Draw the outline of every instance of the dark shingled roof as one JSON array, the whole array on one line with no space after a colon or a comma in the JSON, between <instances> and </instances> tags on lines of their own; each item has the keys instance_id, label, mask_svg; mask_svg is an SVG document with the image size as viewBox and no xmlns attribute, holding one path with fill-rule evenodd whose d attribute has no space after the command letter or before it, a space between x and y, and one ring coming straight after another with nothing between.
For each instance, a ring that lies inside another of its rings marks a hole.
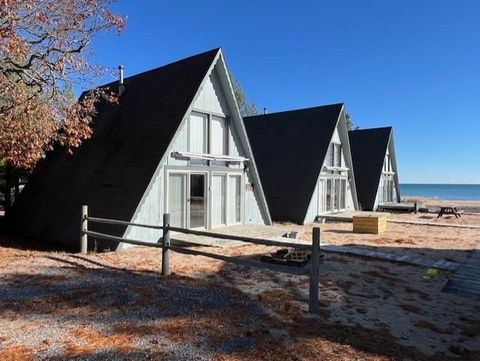
<instances>
[{"instance_id":1,"label":"dark shingled roof","mask_svg":"<svg viewBox=\"0 0 480 361\"><path fill-rule=\"evenodd\" d=\"M379 184L385 157L392 132L392 127L386 127L384 128L378 128L350 131L349 136L356 186L357 194L359 205L362 210L373 210L376 196Z\"/></svg>"},{"instance_id":2,"label":"dark shingled roof","mask_svg":"<svg viewBox=\"0 0 480 361\"><path fill-rule=\"evenodd\" d=\"M276 221L289 221L299 223L303 223L322 166L339 117L343 108L343 103L323 106L243 118L249 138L272 219Z\"/></svg>"},{"instance_id":3,"label":"dark shingled roof","mask_svg":"<svg viewBox=\"0 0 480 361\"><path fill-rule=\"evenodd\" d=\"M71 156L58 149L47 156L47 160L40 163L19 198L14 210L17 227L24 234L45 240L77 246L79 239L81 204L88 204L90 213L95 216L123 220L131 219L161 160L219 50L219 48L124 79L125 91L121 97L118 105L101 105L93 126L94 132L92 138L86 141ZM126 226L97 225L94 230L122 236ZM105 86L115 90L119 84L115 82Z\"/></svg>"}]
</instances>

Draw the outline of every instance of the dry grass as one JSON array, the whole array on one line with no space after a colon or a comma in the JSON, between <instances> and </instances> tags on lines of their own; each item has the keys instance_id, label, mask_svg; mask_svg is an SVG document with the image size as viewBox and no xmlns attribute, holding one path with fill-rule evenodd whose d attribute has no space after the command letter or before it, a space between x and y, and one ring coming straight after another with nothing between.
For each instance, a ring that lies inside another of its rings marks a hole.
<instances>
[{"instance_id":1,"label":"dry grass","mask_svg":"<svg viewBox=\"0 0 480 361\"><path fill-rule=\"evenodd\" d=\"M129 337L120 333L110 334L106 334L90 329L87 327L75 328L70 330L69 333L76 341L67 341L65 348L65 357L69 358L92 355L103 349L115 350L121 353L127 353L134 350L135 348L131 343Z\"/></svg>"},{"instance_id":2,"label":"dry grass","mask_svg":"<svg viewBox=\"0 0 480 361\"><path fill-rule=\"evenodd\" d=\"M33 360L33 354L30 348L25 346L17 345L9 346L2 350L0 348L0 360L5 361L28 361Z\"/></svg>"}]
</instances>

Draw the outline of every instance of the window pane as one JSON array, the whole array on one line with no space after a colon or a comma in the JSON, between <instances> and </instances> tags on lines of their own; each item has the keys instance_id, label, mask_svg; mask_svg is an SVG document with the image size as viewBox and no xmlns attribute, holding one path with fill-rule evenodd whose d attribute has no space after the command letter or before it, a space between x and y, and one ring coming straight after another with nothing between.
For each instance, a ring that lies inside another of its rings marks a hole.
<instances>
[{"instance_id":1,"label":"window pane","mask_svg":"<svg viewBox=\"0 0 480 361\"><path fill-rule=\"evenodd\" d=\"M169 174L169 188L168 192L169 198L168 205L170 216L171 225L176 227L180 227L184 228L186 226L185 221L185 211L186 201L185 197L186 179L186 174Z\"/></svg>"},{"instance_id":2,"label":"window pane","mask_svg":"<svg viewBox=\"0 0 480 361\"><path fill-rule=\"evenodd\" d=\"M341 144L335 144L335 166L337 167L341 167L341 157L342 149Z\"/></svg>"},{"instance_id":3,"label":"window pane","mask_svg":"<svg viewBox=\"0 0 480 361\"><path fill-rule=\"evenodd\" d=\"M327 181L327 185L326 204L326 209L327 211L331 211L332 209L332 181L333 180L329 179Z\"/></svg>"},{"instance_id":4,"label":"window pane","mask_svg":"<svg viewBox=\"0 0 480 361\"><path fill-rule=\"evenodd\" d=\"M205 227L205 174L191 174L190 179L190 228Z\"/></svg>"},{"instance_id":5,"label":"window pane","mask_svg":"<svg viewBox=\"0 0 480 361\"><path fill-rule=\"evenodd\" d=\"M206 132L207 116L202 114L194 113L190 114L189 131L189 151L196 153L207 153L206 144Z\"/></svg>"},{"instance_id":6,"label":"window pane","mask_svg":"<svg viewBox=\"0 0 480 361\"><path fill-rule=\"evenodd\" d=\"M329 166L333 166L334 162L333 157L333 144L330 144L327 153L327 158L326 165Z\"/></svg>"},{"instance_id":7,"label":"window pane","mask_svg":"<svg viewBox=\"0 0 480 361\"><path fill-rule=\"evenodd\" d=\"M340 185L340 179L335 179L335 193L334 202L335 200L334 209L337 210L338 210L340 201L340 192L341 194Z\"/></svg>"},{"instance_id":8,"label":"window pane","mask_svg":"<svg viewBox=\"0 0 480 361\"><path fill-rule=\"evenodd\" d=\"M212 225L219 225L226 224L226 175L213 175L212 178Z\"/></svg>"},{"instance_id":9,"label":"window pane","mask_svg":"<svg viewBox=\"0 0 480 361\"><path fill-rule=\"evenodd\" d=\"M211 146L210 153L218 155L227 155L226 148L226 122L224 118L217 117L213 116L211 119Z\"/></svg>"},{"instance_id":10,"label":"window pane","mask_svg":"<svg viewBox=\"0 0 480 361\"><path fill-rule=\"evenodd\" d=\"M346 181L347 180L343 179L341 181L341 192L340 203L340 207L341 209L345 209L346 207Z\"/></svg>"},{"instance_id":11,"label":"window pane","mask_svg":"<svg viewBox=\"0 0 480 361\"><path fill-rule=\"evenodd\" d=\"M230 176L229 179L229 218L228 216L229 223L237 223L241 222L241 176Z\"/></svg>"}]
</instances>

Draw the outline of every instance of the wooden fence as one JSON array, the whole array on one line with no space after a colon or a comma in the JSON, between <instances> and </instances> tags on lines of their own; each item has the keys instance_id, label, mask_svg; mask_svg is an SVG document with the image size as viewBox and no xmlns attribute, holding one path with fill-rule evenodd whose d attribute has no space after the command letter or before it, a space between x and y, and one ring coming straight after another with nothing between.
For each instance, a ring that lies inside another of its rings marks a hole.
<instances>
[{"instance_id":1,"label":"wooden fence","mask_svg":"<svg viewBox=\"0 0 480 361\"><path fill-rule=\"evenodd\" d=\"M88 206L84 205L82 208L81 225L80 252L84 254L88 253L88 235L99 240L111 240L134 245L158 248L162 248L161 273L164 277L170 275L169 264L169 252L171 251L183 254L208 257L218 259L225 262L234 263L244 266L251 267L267 268L289 273L298 274L309 275L309 313L317 313L319 300L319 275L320 253L320 230L317 226L313 228L312 241L312 245L301 244L231 235L174 227L170 226L170 214L164 214L163 219L163 225L159 226L116 220L88 216ZM261 245L280 247L292 247L298 249L311 251L310 267L308 273L303 269L296 267L288 267L284 266L238 259L236 258L182 247L171 244L171 231L181 233L227 240L231 240ZM163 230L163 235L156 243L130 239L93 231L89 230L89 223L121 225L140 227L152 229Z\"/></svg>"}]
</instances>

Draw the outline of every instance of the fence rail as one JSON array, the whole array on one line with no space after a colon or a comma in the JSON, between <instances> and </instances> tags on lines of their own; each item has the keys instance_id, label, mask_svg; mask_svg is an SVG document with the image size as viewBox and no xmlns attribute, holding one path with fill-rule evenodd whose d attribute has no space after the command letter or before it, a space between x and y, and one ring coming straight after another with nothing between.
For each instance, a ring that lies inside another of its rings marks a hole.
<instances>
[{"instance_id":1,"label":"fence rail","mask_svg":"<svg viewBox=\"0 0 480 361\"><path fill-rule=\"evenodd\" d=\"M310 250L311 256L309 275L309 313L317 313L319 300L319 274L320 252L320 230L317 226L313 228L312 241L311 245L293 243L223 234L175 227L170 226L170 214L164 214L162 226L137 223L88 216L88 206L84 205L82 208L81 228L80 247L80 252L84 254L88 253L88 236L98 239L118 241L118 242L162 249L161 274L166 277L170 274L169 263L169 252L171 251L188 255L203 256L241 265L249 267L258 267L271 269L294 274L306 274L305 270L295 267L289 267L265 263L261 264L258 262L221 255L213 253L176 246L170 244L171 236L171 231L197 236L201 236L227 240L231 240L260 245L280 247L292 247L303 250ZM138 240L134 240L89 230L89 222L103 224L126 225L130 226L163 230L163 236L156 242L149 242Z\"/></svg>"}]
</instances>

